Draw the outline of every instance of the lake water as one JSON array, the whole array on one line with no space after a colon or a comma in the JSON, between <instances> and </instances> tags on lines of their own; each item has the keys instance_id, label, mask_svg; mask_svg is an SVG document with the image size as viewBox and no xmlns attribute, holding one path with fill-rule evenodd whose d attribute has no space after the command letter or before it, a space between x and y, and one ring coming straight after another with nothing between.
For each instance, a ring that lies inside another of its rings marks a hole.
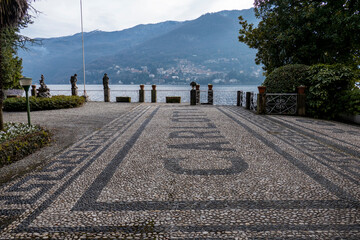
<instances>
[{"instance_id":1,"label":"lake water","mask_svg":"<svg viewBox=\"0 0 360 240\"><path fill-rule=\"evenodd\" d=\"M214 95L214 105L236 105L237 97L237 91L241 90L245 92L253 92L257 93L257 85L213 85ZM184 85L157 85L157 102L165 102L166 96L180 96L182 102L190 102L190 93L191 87ZM121 96L126 96L131 97L131 102L138 102L139 98L139 85L110 85L110 91L111 101L115 102L116 97ZM104 101L103 85L86 85L86 91L91 101ZM52 95L71 95L71 84L67 85L48 85ZM201 93L200 95L202 104L207 102L207 86L200 87ZM145 85L145 102L151 102L151 85ZM78 91L79 95L83 95L84 85L78 85Z\"/></svg>"}]
</instances>

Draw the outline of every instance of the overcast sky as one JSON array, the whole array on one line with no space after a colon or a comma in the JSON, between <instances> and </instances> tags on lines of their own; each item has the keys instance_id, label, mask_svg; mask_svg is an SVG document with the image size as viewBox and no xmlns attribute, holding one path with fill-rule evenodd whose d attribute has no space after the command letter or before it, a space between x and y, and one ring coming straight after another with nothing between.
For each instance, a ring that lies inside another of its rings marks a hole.
<instances>
[{"instance_id":1,"label":"overcast sky","mask_svg":"<svg viewBox=\"0 0 360 240\"><path fill-rule=\"evenodd\" d=\"M168 20L174 20L179 21L195 19L203 14L210 12L215 12L223 10L246 9L253 7L253 0L82 0L83 4L84 32L96 30L111 31L121 30L135 26L139 24L156 23ZM45 38L72 35L81 31L80 0L37 0L33 5L36 9L42 13L36 17L33 24L21 32L23 34L29 37L36 38L40 37Z\"/></svg>"}]
</instances>

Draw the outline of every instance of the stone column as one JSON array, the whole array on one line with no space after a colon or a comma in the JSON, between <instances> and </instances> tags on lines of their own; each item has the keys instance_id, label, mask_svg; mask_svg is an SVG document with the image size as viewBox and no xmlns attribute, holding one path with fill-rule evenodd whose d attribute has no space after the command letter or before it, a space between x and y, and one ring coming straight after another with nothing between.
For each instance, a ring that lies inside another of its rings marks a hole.
<instances>
[{"instance_id":1,"label":"stone column","mask_svg":"<svg viewBox=\"0 0 360 240\"><path fill-rule=\"evenodd\" d=\"M74 76L71 76L70 80L71 86L71 90L72 96L78 96L78 88L76 82L77 84L77 74L74 74Z\"/></svg>"},{"instance_id":2,"label":"stone column","mask_svg":"<svg viewBox=\"0 0 360 240\"><path fill-rule=\"evenodd\" d=\"M200 85L198 85L200 84L196 85L196 104L200 104Z\"/></svg>"},{"instance_id":3,"label":"stone column","mask_svg":"<svg viewBox=\"0 0 360 240\"><path fill-rule=\"evenodd\" d=\"M213 105L213 86L212 84L208 84L208 103L209 105Z\"/></svg>"},{"instance_id":4,"label":"stone column","mask_svg":"<svg viewBox=\"0 0 360 240\"><path fill-rule=\"evenodd\" d=\"M237 106L242 106L243 94L243 92L241 91L237 91Z\"/></svg>"},{"instance_id":5,"label":"stone column","mask_svg":"<svg viewBox=\"0 0 360 240\"><path fill-rule=\"evenodd\" d=\"M104 102L110 102L110 93L109 82L109 78L107 74L105 73L103 78L103 82L104 96Z\"/></svg>"},{"instance_id":6,"label":"stone column","mask_svg":"<svg viewBox=\"0 0 360 240\"><path fill-rule=\"evenodd\" d=\"M104 88L104 102L110 102L110 88L106 87L108 88Z\"/></svg>"},{"instance_id":7,"label":"stone column","mask_svg":"<svg viewBox=\"0 0 360 240\"><path fill-rule=\"evenodd\" d=\"M196 105L196 90L194 89L193 88L190 92L190 105Z\"/></svg>"},{"instance_id":8,"label":"stone column","mask_svg":"<svg viewBox=\"0 0 360 240\"><path fill-rule=\"evenodd\" d=\"M250 103L251 99L251 92L246 92L246 109L250 110L250 109L251 101Z\"/></svg>"},{"instance_id":9,"label":"stone column","mask_svg":"<svg viewBox=\"0 0 360 240\"><path fill-rule=\"evenodd\" d=\"M151 101L152 103L156 103L157 101L157 94L156 85L152 85L151 96Z\"/></svg>"},{"instance_id":10,"label":"stone column","mask_svg":"<svg viewBox=\"0 0 360 240\"><path fill-rule=\"evenodd\" d=\"M31 94L31 96L36 97L36 85L32 85Z\"/></svg>"},{"instance_id":11,"label":"stone column","mask_svg":"<svg viewBox=\"0 0 360 240\"><path fill-rule=\"evenodd\" d=\"M139 96L139 102L145 102L145 94L144 85L142 84L140 85Z\"/></svg>"},{"instance_id":12,"label":"stone column","mask_svg":"<svg viewBox=\"0 0 360 240\"><path fill-rule=\"evenodd\" d=\"M75 88L73 87L71 88L72 96L78 96L78 89L76 86Z\"/></svg>"},{"instance_id":13,"label":"stone column","mask_svg":"<svg viewBox=\"0 0 360 240\"><path fill-rule=\"evenodd\" d=\"M262 86L260 86L258 87L259 93L257 96L257 113L260 114L266 114L266 87Z\"/></svg>"},{"instance_id":14,"label":"stone column","mask_svg":"<svg viewBox=\"0 0 360 240\"><path fill-rule=\"evenodd\" d=\"M296 89L298 90L297 101L297 114L300 116L305 116L306 112L306 96L305 91L306 87L304 86L300 86Z\"/></svg>"}]
</instances>

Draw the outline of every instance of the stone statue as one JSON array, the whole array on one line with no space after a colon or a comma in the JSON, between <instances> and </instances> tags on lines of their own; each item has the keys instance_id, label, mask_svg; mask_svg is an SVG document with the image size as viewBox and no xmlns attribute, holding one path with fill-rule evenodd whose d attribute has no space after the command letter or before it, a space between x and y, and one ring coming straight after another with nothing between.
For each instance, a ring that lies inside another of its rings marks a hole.
<instances>
[{"instance_id":1,"label":"stone statue","mask_svg":"<svg viewBox=\"0 0 360 240\"><path fill-rule=\"evenodd\" d=\"M104 101L106 102L110 102L110 93L109 82L109 78L105 72L103 79L104 95Z\"/></svg>"},{"instance_id":2,"label":"stone statue","mask_svg":"<svg viewBox=\"0 0 360 240\"><path fill-rule=\"evenodd\" d=\"M72 96L78 96L78 88L76 82L77 84L77 74L74 74L74 76L71 76L70 80L71 86Z\"/></svg>"},{"instance_id":3,"label":"stone statue","mask_svg":"<svg viewBox=\"0 0 360 240\"><path fill-rule=\"evenodd\" d=\"M109 78L105 72L103 79L103 83L104 89L108 89L109 87Z\"/></svg>"},{"instance_id":4,"label":"stone statue","mask_svg":"<svg viewBox=\"0 0 360 240\"><path fill-rule=\"evenodd\" d=\"M74 76L71 76L70 82L72 86L72 88L77 88L77 84L76 86L77 80L77 74L74 74Z\"/></svg>"},{"instance_id":5,"label":"stone statue","mask_svg":"<svg viewBox=\"0 0 360 240\"><path fill-rule=\"evenodd\" d=\"M41 75L41 78L39 82L40 82L40 88L36 90L38 91L37 96L38 97L50 98L51 97L50 93L50 89L47 86L44 81L44 77L45 76Z\"/></svg>"}]
</instances>

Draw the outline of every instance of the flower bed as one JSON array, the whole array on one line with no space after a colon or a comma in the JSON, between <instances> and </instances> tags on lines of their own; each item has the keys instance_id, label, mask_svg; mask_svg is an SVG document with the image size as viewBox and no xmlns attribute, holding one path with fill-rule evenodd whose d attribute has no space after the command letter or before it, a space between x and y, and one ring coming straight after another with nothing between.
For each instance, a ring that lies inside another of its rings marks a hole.
<instances>
[{"instance_id":1,"label":"flower bed","mask_svg":"<svg viewBox=\"0 0 360 240\"><path fill-rule=\"evenodd\" d=\"M51 135L48 131L44 129L39 126L33 126L29 127L28 125L21 123L6 123L4 131L0 131L0 167L10 164L19 160L29 155L49 143L51 139Z\"/></svg>"}]
</instances>

